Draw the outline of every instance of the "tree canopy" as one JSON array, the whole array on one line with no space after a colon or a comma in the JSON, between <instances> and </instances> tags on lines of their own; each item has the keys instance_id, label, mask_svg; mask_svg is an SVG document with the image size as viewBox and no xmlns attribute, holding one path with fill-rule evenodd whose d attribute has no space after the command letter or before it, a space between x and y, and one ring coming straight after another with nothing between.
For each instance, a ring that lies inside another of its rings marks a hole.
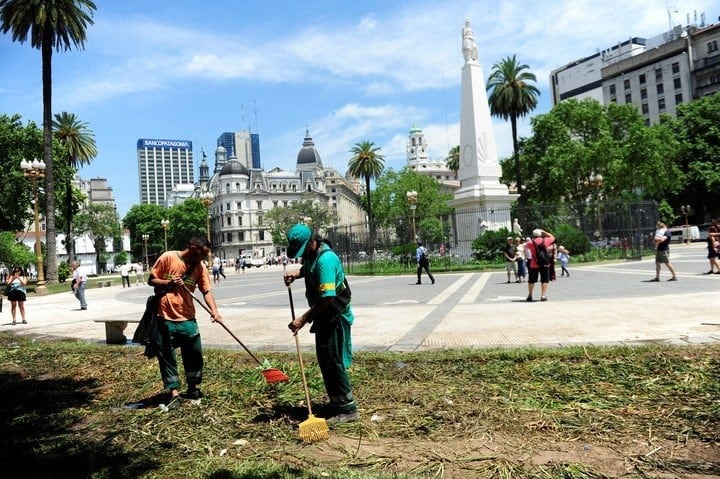
<instances>
[{"instance_id":1,"label":"tree canopy","mask_svg":"<svg viewBox=\"0 0 720 479\"><path fill-rule=\"evenodd\" d=\"M299 201L291 203L286 207L277 207L270 210L264 217L268 222L274 244L279 245L287 245L286 232L295 224L300 223L304 223L311 227L315 232L322 232L327 228L338 223L338 215L325 204L312 199L311 197L305 197Z\"/></svg>"}]
</instances>

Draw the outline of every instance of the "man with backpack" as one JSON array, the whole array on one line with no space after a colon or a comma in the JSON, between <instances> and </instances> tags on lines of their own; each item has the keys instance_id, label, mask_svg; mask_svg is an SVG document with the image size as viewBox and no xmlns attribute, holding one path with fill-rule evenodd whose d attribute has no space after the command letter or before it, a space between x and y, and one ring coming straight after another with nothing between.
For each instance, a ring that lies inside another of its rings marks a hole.
<instances>
[{"instance_id":1,"label":"man with backpack","mask_svg":"<svg viewBox=\"0 0 720 479\"><path fill-rule=\"evenodd\" d=\"M430 271L429 266L429 260L427 256L427 250L421 242L418 242L418 247L416 250L417 276L417 282L414 284L421 285L421 277L423 268L431 280L431 284L435 283L434 278Z\"/></svg>"},{"instance_id":2,"label":"man with backpack","mask_svg":"<svg viewBox=\"0 0 720 479\"><path fill-rule=\"evenodd\" d=\"M550 250L556 238L550 233L538 228L533 230L533 238L526 245L525 249L526 261L528 265L528 294L526 301L531 302L535 284L540 278L541 288L541 301L547 301L546 293L549 282L551 261L550 254Z\"/></svg>"}]
</instances>

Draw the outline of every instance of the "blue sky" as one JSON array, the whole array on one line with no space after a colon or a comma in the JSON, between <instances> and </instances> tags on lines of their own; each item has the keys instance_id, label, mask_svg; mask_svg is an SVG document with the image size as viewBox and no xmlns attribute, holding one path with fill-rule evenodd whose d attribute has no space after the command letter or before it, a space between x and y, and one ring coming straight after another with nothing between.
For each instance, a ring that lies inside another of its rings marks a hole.
<instances>
[{"instance_id":1,"label":"blue sky","mask_svg":"<svg viewBox=\"0 0 720 479\"><path fill-rule=\"evenodd\" d=\"M139 138L192 140L197 165L202 147L211 159L220 133L248 129L259 133L263 167L293 170L307 127L325 164L345 173L352 146L366 138L382 148L387 168L403 168L408 131L415 121L427 135L430 157L446 157L448 150L459 142L461 35L464 17L470 17L486 79L494 63L513 53L536 74L541 95L533 116L550 110L549 71L635 36L652 37L698 16L705 11L708 24L717 21L720 10L717 0L677 0L674 6L666 0L541 0L533 2L486 0L471 1L311 0L301 1L171 0L96 0L95 24L88 29L85 50L53 54L53 112L72 111L95 132L99 155L79 172L83 178L107 177L122 216L139 201L136 144ZM41 53L4 35L0 39L0 113L16 114L42 124ZM493 119L499 158L508 157L512 149L509 123ZM530 134L527 119L520 126L520 136Z\"/></svg>"}]
</instances>

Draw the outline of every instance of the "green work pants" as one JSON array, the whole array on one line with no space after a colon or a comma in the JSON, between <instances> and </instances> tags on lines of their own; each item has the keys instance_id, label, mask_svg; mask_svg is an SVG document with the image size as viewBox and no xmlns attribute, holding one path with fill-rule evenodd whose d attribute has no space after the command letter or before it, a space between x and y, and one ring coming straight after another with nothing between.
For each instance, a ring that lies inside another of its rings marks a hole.
<instances>
[{"instance_id":1,"label":"green work pants","mask_svg":"<svg viewBox=\"0 0 720 479\"><path fill-rule=\"evenodd\" d=\"M349 413L357 410L357 404L354 398L343 354L346 344L350 337L350 325L341 318L331 326L321 326L316 329L316 353L326 390L330 400L330 405L335 413Z\"/></svg>"},{"instance_id":2,"label":"green work pants","mask_svg":"<svg viewBox=\"0 0 720 479\"><path fill-rule=\"evenodd\" d=\"M181 355L185 372L186 381L189 387L197 386L202 382L203 358L201 341L199 329L195 319L180 321L171 321L160 319L160 341L158 359L160 372L165 389L179 389L180 387L175 348L180 348Z\"/></svg>"}]
</instances>

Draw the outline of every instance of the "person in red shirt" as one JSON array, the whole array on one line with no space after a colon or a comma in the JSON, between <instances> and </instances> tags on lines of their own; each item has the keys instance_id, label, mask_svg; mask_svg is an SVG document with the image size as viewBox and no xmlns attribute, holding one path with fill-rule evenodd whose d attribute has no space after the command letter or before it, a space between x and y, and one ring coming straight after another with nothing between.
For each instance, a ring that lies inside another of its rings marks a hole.
<instances>
[{"instance_id":1,"label":"person in red shirt","mask_svg":"<svg viewBox=\"0 0 720 479\"><path fill-rule=\"evenodd\" d=\"M552 246L555 241L555 237L550 233L544 230L538 228L533 230L533 238L525 246L525 250L526 262L528 266L528 294L526 301L530 302L534 300L532 297L535 284L540 278L541 288L541 301L547 301L546 295L550 277L550 264L549 257L546 264L542 264L542 261L538 261L538 249L542 244L549 255L552 250Z\"/></svg>"}]
</instances>

